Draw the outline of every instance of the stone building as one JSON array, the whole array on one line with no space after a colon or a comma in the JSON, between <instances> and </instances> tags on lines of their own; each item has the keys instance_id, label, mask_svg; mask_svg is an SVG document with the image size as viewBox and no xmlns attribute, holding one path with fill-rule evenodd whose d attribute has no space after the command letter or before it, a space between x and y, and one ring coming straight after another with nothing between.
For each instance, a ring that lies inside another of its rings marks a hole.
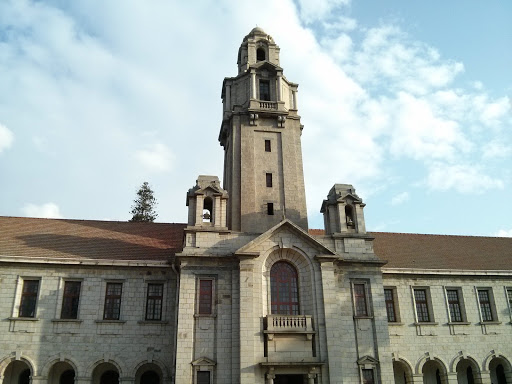
<instances>
[{"instance_id":1,"label":"stone building","mask_svg":"<svg viewBox=\"0 0 512 384\"><path fill-rule=\"evenodd\" d=\"M225 153L223 187L216 176L200 176L187 194L188 224L142 223L0 217L0 379L5 384L46 383L205 384L239 383L294 384L360 383L433 384L512 384L512 239L366 232L363 201L351 184L334 184L321 205L325 225L323 230L308 229L301 149L301 126L297 102L298 85L287 80L279 63L279 48L270 35L256 27L244 38L238 54L238 75L224 80L222 88L223 116L219 137Z\"/></svg>"}]
</instances>

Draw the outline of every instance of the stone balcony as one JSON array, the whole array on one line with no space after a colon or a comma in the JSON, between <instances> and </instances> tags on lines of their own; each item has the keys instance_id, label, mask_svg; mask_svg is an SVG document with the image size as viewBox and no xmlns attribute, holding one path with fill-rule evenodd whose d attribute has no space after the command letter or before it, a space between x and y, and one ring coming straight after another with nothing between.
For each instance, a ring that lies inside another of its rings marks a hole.
<instances>
[{"instance_id":1,"label":"stone balcony","mask_svg":"<svg viewBox=\"0 0 512 384\"><path fill-rule=\"evenodd\" d=\"M268 101L255 99L251 99L249 105L249 110L259 113L268 113L285 114L289 111L285 107L284 101Z\"/></svg>"},{"instance_id":2,"label":"stone balcony","mask_svg":"<svg viewBox=\"0 0 512 384\"><path fill-rule=\"evenodd\" d=\"M317 362L314 344L314 337L315 333L312 316L300 315L267 315L266 320L266 326L264 331L265 337L265 344L266 355L269 362Z\"/></svg>"}]
</instances>

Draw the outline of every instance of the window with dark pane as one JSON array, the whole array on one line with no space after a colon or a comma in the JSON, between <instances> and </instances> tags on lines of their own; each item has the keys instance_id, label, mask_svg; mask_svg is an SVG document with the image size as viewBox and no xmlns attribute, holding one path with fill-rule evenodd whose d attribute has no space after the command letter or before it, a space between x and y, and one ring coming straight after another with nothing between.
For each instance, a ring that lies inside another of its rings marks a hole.
<instances>
[{"instance_id":1,"label":"window with dark pane","mask_svg":"<svg viewBox=\"0 0 512 384\"><path fill-rule=\"evenodd\" d=\"M155 320L159 321L162 317L163 290L163 284L159 283L149 283L147 291L146 314L145 320Z\"/></svg>"},{"instance_id":2,"label":"window with dark pane","mask_svg":"<svg viewBox=\"0 0 512 384\"><path fill-rule=\"evenodd\" d=\"M358 316L368 316L367 304L365 288L365 284L359 283L357 283L353 285L354 291L355 311L355 315Z\"/></svg>"},{"instance_id":3,"label":"window with dark pane","mask_svg":"<svg viewBox=\"0 0 512 384\"><path fill-rule=\"evenodd\" d=\"M200 279L199 282L199 298L198 313L207 315L212 314L212 310L213 288L213 279Z\"/></svg>"},{"instance_id":4,"label":"window with dark pane","mask_svg":"<svg viewBox=\"0 0 512 384\"><path fill-rule=\"evenodd\" d=\"M264 61L266 58L266 53L264 49L262 48L258 48L257 51L257 61Z\"/></svg>"},{"instance_id":5,"label":"window with dark pane","mask_svg":"<svg viewBox=\"0 0 512 384\"><path fill-rule=\"evenodd\" d=\"M210 384L210 372L208 371L198 371L197 374L197 384Z\"/></svg>"},{"instance_id":6,"label":"window with dark pane","mask_svg":"<svg viewBox=\"0 0 512 384\"><path fill-rule=\"evenodd\" d=\"M267 214L270 215L274 215L274 204L272 203L267 203Z\"/></svg>"},{"instance_id":7,"label":"window with dark pane","mask_svg":"<svg viewBox=\"0 0 512 384\"><path fill-rule=\"evenodd\" d=\"M271 299L271 310L272 314L291 315L299 315L298 284L298 275L296 270L290 263L283 261L275 263L272 267L270 273Z\"/></svg>"},{"instance_id":8,"label":"window with dark pane","mask_svg":"<svg viewBox=\"0 0 512 384\"><path fill-rule=\"evenodd\" d=\"M397 320L395 308L395 304L394 300L393 289L384 289L385 302L388 322L396 322Z\"/></svg>"},{"instance_id":9,"label":"window with dark pane","mask_svg":"<svg viewBox=\"0 0 512 384\"><path fill-rule=\"evenodd\" d=\"M271 140L265 140L265 151L267 152L271 152Z\"/></svg>"},{"instance_id":10,"label":"window with dark pane","mask_svg":"<svg viewBox=\"0 0 512 384\"><path fill-rule=\"evenodd\" d=\"M19 317L26 317L31 318L35 317L37 299L39 284L39 280L24 280L23 282L22 293L19 311Z\"/></svg>"},{"instance_id":11,"label":"window with dark pane","mask_svg":"<svg viewBox=\"0 0 512 384\"><path fill-rule=\"evenodd\" d=\"M260 80L259 82L260 100L266 101L270 101L270 84L268 80Z\"/></svg>"},{"instance_id":12,"label":"window with dark pane","mask_svg":"<svg viewBox=\"0 0 512 384\"><path fill-rule=\"evenodd\" d=\"M493 321L493 317L490 299L490 295L488 290L484 289L486 290L478 290L478 295L480 306L481 313L482 317L482 321Z\"/></svg>"},{"instance_id":13,"label":"window with dark pane","mask_svg":"<svg viewBox=\"0 0 512 384\"><path fill-rule=\"evenodd\" d=\"M414 289L414 295L418 322L430 322L430 316L428 308L427 293L425 289Z\"/></svg>"},{"instance_id":14,"label":"window with dark pane","mask_svg":"<svg viewBox=\"0 0 512 384\"><path fill-rule=\"evenodd\" d=\"M104 313L104 320L120 320L121 293L122 295L122 283L107 283L105 300Z\"/></svg>"},{"instance_id":15,"label":"window with dark pane","mask_svg":"<svg viewBox=\"0 0 512 384\"><path fill-rule=\"evenodd\" d=\"M374 384L374 374L373 369L362 369L363 383L364 384Z\"/></svg>"},{"instance_id":16,"label":"window with dark pane","mask_svg":"<svg viewBox=\"0 0 512 384\"><path fill-rule=\"evenodd\" d=\"M271 187L273 186L272 177L272 173L266 173L266 185L267 187Z\"/></svg>"},{"instance_id":17,"label":"window with dark pane","mask_svg":"<svg viewBox=\"0 0 512 384\"><path fill-rule=\"evenodd\" d=\"M448 302L451 322L463 322L461 307L459 298L459 294L458 290L454 289L450 289L446 291Z\"/></svg>"},{"instance_id":18,"label":"window with dark pane","mask_svg":"<svg viewBox=\"0 0 512 384\"><path fill-rule=\"evenodd\" d=\"M78 317L79 297L80 299L81 282L77 281L67 281L64 283L63 302L62 301L61 318L64 319L77 319Z\"/></svg>"}]
</instances>

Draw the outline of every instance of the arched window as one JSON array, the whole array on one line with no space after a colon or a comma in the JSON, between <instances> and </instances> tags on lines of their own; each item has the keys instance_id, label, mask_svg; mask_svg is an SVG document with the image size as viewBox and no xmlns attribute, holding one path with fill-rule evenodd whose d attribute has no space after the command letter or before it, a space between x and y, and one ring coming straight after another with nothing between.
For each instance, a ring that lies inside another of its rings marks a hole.
<instances>
[{"instance_id":1,"label":"arched window","mask_svg":"<svg viewBox=\"0 0 512 384\"><path fill-rule=\"evenodd\" d=\"M67 370L62 373L59 380L59 384L73 384L74 382L75 374L74 370L70 369L72 370Z\"/></svg>"},{"instance_id":2,"label":"arched window","mask_svg":"<svg viewBox=\"0 0 512 384\"><path fill-rule=\"evenodd\" d=\"M354 213L353 206L349 204L345 206L345 208L346 222L348 227L353 228L355 227Z\"/></svg>"},{"instance_id":3,"label":"arched window","mask_svg":"<svg viewBox=\"0 0 512 384\"><path fill-rule=\"evenodd\" d=\"M290 263L283 261L279 261L273 265L270 271L271 301L271 314L292 315L299 315L298 285L298 275L296 270Z\"/></svg>"},{"instance_id":4,"label":"arched window","mask_svg":"<svg viewBox=\"0 0 512 384\"><path fill-rule=\"evenodd\" d=\"M204 199L203 206L203 222L212 222L213 208L213 200L211 197L207 197Z\"/></svg>"},{"instance_id":5,"label":"arched window","mask_svg":"<svg viewBox=\"0 0 512 384\"><path fill-rule=\"evenodd\" d=\"M257 52L257 61L262 61L266 60L266 53L264 49L262 48L258 48L256 54Z\"/></svg>"}]
</instances>

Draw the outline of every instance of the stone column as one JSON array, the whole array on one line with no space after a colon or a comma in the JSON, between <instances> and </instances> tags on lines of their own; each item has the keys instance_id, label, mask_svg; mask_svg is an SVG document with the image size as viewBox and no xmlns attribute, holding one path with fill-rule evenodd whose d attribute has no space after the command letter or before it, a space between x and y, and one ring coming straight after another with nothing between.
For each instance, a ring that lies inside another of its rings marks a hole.
<instances>
[{"instance_id":1,"label":"stone column","mask_svg":"<svg viewBox=\"0 0 512 384\"><path fill-rule=\"evenodd\" d=\"M203 222L203 215L204 199L204 195L197 195L196 202L196 209L195 226L201 226Z\"/></svg>"},{"instance_id":2,"label":"stone column","mask_svg":"<svg viewBox=\"0 0 512 384\"><path fill-rule=\"evenodd\" d=\"M225 94L225 111L230 111L231 109L231 87L230 85L226 85Z\"/></svg>"},{"instance_id":3,"label":"stone column","mask_svg":"<svg viewBox=\"0 0 512 384\"><path fill-rule=\"evenodd\" d=\"M491 384L491 372L487 370L483 370L480 372L481 382L483 384Z\"/></svg>"},{"instance_id":4,"label":"stone column","mask_svg":"<svg viewBox=\"0 0 512 384\"><path fill-rule=\"evenodd\" d=\"M450 384L458 384L457 375L457 373L456 372L446 373L446 379L445 383Z\"/></svg>"},{"instance_id":5,"label":"stone column","mask_svg":"<svg viewBox=\"0 0 512 384\"><path fill-rule=\"evenodd\" d=\"M341 312L336 297L336 281L334 271L334 261L330 258L322 259L320 255L319 259L321 268L322 287L324 306L327 350L328 356L329 383L339 383L343 382L343 372L342 367L343 363L340 362L340 357L343 356L342 339L342 332L339 317Z\"/></svg>"},{"instance_id":6,"label":"stone column","mask_svg":"<svg viewBox=\"0 0 512 384\"><path fill-rule=\"evenodd\" d=\"M266 383L264 384L274 384L275 375L273 374L266 374Z\"/></svg>"},{"instance_id":7,"label":"stone column","mask_svg":"<svg viewBox=\"0 0 512 384\"><path fill-rule=\"evenodd\" d=\"M247 384L255 382L255 363L254 359L255 351L255 336L260 329L255 329L254 300L254 264L252 260L241 260L240 263L240 384Z\"/></svg>"},{"instance_id":8,"label":"stone column","mask_svg":"<svg viewBox=\"0 0 512 384\"><path fill-rule=\"evenodd\" d=\"M412 383L415 384L423 384L423 374L413 374L412 379Z\"/></svg>"},{"instance_id":9,"label":"stone column","mask_svg":"<svg viewBox=\"0 0 512 384\"><path fill-rule=\"evenodd\" d=\"M119 383L122 384L134 384L135 382L135 378L133 377L122 377L119 379Z\"/></svg>"},{"instance_id":10,"label":"stone column","mask_svg":"<svg viewBox=\"0 0 512 384\"><path fill-rule=\"evenodd\" d=\"M282 101L282 94L281 96L282 90L282 77L281 73L278 73L277 76L277 88L276 92L277 96L277 101Z\"/></svg>"},{"instance_id":11,"label":"stone column","mask_svg":"<svg viewBox=\"0 0 512 384\"><path fill-rule=\"evenodd\" d=\"M30 383L35 384L46 384L48 379L47 377L39 376L32 376L30 382Z\"/></svg>"},{"instance_id":12,"label":"stone column","mask_svg":"<svg viewBox=\"0 0 512 384\"><path fill-rule=\"evenodd\" d=\"M257 98L256 93L256 73L251 71L251 97L252 99L256 99Z\"/></svg>"},{"instance_id":13,"label":"stone column","mask_svg":"<svg viewBox=\"0 0 512 384\"><path fill-rule=\"evenodd\" d=\"M314 384L315 382L316 374L308 374L308 384Z\"/></svg>"},{"instance_id":14,"label":"stone column","mask_svg":"<svg viewBox=\"0 0 512 384\"><path fill-rule=\"evenodd\" d=\"M89 377L79 376L81 377L75 377L74 382L76 384L90 384L93 378Z\"/></svg>"}]
</instances>

